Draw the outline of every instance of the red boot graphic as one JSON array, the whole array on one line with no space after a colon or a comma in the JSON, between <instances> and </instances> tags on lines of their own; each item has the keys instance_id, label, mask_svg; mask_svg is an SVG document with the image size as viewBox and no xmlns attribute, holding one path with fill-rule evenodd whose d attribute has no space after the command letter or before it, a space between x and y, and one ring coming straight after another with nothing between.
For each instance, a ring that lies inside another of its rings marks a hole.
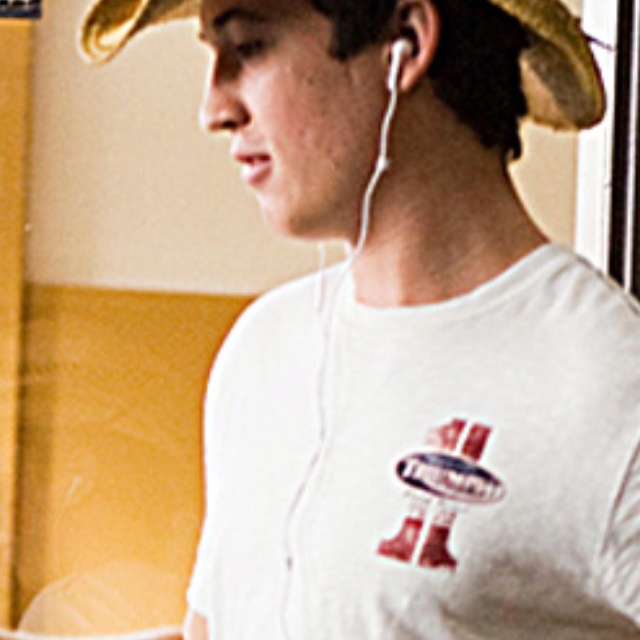
<instances>
[{"instance_id":1,"label":"red boot graphic","mask_svg":"<svg viewBox=\"0 0 640 640\"><path fill-rule=\"evenodd\" d=\"M431 494L423 492L424 497L417 498L412 492L408 511L397 534L390 539L381 541L377 551L380 555L430 568L442 567L454 569L458 563L448 549L448 540L457 516L456 510L445 500L435 492ZM431 451L458 455L461 459L476 462L480 459L492 429L483 425L471 424L464 420L457 419L446 425L429 431L425 441L426 447Z\"/></svg>"}]
</instances>

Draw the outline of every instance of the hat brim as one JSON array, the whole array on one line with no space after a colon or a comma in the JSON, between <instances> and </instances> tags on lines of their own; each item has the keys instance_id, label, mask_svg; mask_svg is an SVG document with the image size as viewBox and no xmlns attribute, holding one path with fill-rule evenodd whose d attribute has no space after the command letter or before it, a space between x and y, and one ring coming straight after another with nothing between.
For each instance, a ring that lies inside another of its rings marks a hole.
<instances>
[{"instance_id":1,"label":"hat brim","mask_svg":"<svg viewBox=\"0 0 640 640\"><path fill-rule=\"evenodd\" d=\"M160 24L182 18L196 17L199 10L200 0L98 0L88 12L81 27L79 47L81 51L91 63L104 63L113 58L135 34L148 26Z\"/></svg>"},{"instance_id":2,"label":"hat brim","mask_svg":"<svg viewBox=\"0 0 640 640\"><path fill-rule=\"evenodd\" d=\"M528 116L535 122L561 130L579 130L595 125L602 119L606 106L605 94L600 74L587 40L576 17L558 0L488 0L493 4L518 20L530 34L530 45L523 53L521 60L523 90L527 100ZM98 0L88 13L81 28L80 49L91 62L101 63L112 59L134 35L148 26L198 15L200 0Z\"/></svg>"},{"instance_id":3,"label":"hat brim","mask_svg":"<svg viewBox=\"0 0 640 640\"><path fill-rule=\"evenodd\" d=\"M530 34L531 46L524 51L521 60L523 89L527 98L530 115L534 121L560 129L583 129L598 123L604 115L606 107L605 93L600 73L586 37L581 28L579 20L558 0L488 0L493 4L518 20Z\"/></svg>"}]
</instances>

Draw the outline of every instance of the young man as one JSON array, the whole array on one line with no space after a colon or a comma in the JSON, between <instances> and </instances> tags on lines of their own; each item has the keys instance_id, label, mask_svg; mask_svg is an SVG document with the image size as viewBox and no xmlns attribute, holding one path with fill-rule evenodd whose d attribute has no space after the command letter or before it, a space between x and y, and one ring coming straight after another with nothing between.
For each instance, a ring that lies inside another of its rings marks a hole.
<instances>
[{"instance_id":1,"label":"young man","mask_svg":"<svg viewBox=\"0 0 640 640\"><path fill-rule=\"evenodd\" d=\"M640 491L640 465L635 454L640 438L640 321L637 306L568 250L548 242L531 221L512 188L504 165L520 153L519 120L526 115L555 127L585 128L601 118L604 99L585 37L559 0L202 0L100 0L85 22L82 47L93 60L108 59L135 33L150 24L199 11L202 41L211 49L211 69L200 117L205 128L233 136L233 153L269 224L287 234L314 241L339 237L355 247L348 264L282 287L260 299L238 322L214 366L206 406L207 516L189 595L188 638L228 639L496 640L500 639L617 640L640 637Z\"/></svg>"}]
</instances>

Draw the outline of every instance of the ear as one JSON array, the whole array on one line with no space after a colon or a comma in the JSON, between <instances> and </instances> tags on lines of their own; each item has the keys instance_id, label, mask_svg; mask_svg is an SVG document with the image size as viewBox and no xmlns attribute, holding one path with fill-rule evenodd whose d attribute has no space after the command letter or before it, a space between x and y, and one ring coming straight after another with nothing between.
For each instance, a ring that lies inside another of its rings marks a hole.
<instances>
[{"instance_id":1,"label":"ear","mask_svg":"<svg viewBox=\"0 0 640 640\"><path fill-rule=\"evenodd\" d=\"M441 27L440 17L438 12L431 0L398 0L392 23L392 31L394 39L403 38L409 41L411 45L411 54L403 61L399 83L399 89L404 92L410 91L418 85L426 74L432 62L438 47Z\"/></svg>"}]
</instances>

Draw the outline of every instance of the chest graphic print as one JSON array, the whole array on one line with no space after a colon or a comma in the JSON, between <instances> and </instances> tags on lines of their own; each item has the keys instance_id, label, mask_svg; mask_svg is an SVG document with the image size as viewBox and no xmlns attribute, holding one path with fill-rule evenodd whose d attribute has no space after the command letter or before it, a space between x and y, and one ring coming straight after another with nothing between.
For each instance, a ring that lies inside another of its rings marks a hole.
<instances>
[{"instance_id":1,"label":"chest graphic print","mask_svg":"<svg viewBox=\"0 0 640 640\"><path fill-rule=\"evenodd\" d=\"M378 554L387 557L426 568L441 568L456 569L457 561L450 551L448 545L450 534L463 504L493 504L504 497L505 491L502 481L479 464L492 431L491 427L461 419L456 419L445 425L428 430L423 448L402 458L397 462L395 470L398 477L407 488L407 509L397 534L391 538L383 540L378 547Z\"/></svg>"}]
</instances>

